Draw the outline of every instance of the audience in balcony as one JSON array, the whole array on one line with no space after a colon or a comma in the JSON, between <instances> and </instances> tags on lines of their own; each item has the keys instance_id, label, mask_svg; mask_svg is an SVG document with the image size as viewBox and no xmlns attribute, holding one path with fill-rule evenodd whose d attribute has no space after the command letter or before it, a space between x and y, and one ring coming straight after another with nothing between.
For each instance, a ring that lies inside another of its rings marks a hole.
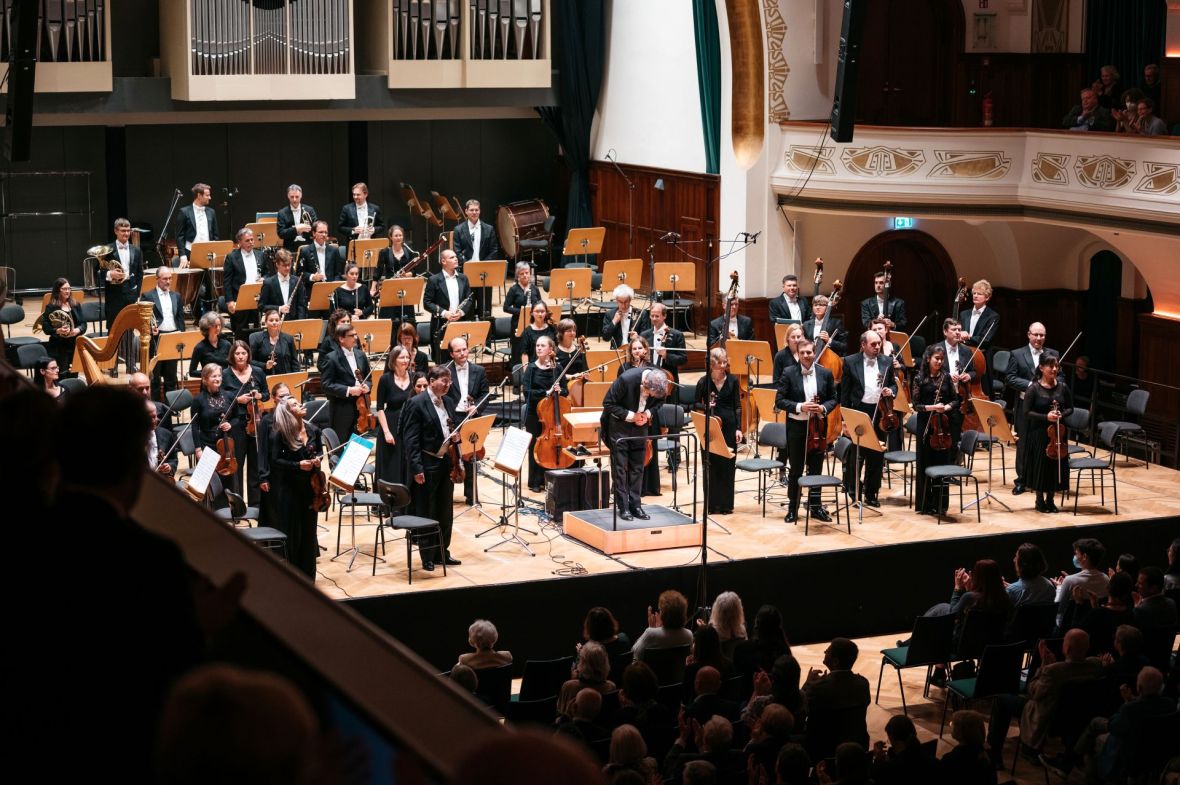
<instances>
[{"instance_id":1,"label":"audience in balcony","mask_svg":"<svg viewBox=\"0 0 1180 785\"><path fill-rule=\"evenodd\" d=\"M1138 123L1137 134L1148 136L1168 136L1168 128L1166 122L1155 115L1156 103L1152 98L1142 98L1137 105L1137 113Z\"/></svg>"},{"instance_id":2,"label":"audience in balcony","mask_svg":"<svg viewBox=\"0 0 1180 785\"><path fill-rule=\"evenodd\" d=\"M1162 97L1162 85L1160 77L1160 70L1158 64L1149 64L1144 67L1143 76L1139 89L1144 97L1151 98L1159 107Z\"/></svg>"},{"instance_id":3,"label":"audience in balcony","mask_svg":"<svg viewBox=\"0 0 1180 785\"><path fill-rule=\"evenodd\" d=\"M508 651L496 651L495 646L498 640L498 633L494 624L487 620L479 619L470 624L468 642L476 651L462 654L458 657L458 662L475 670L497 667L512 663L513 659L512 654Z\"/></svg>"},{"instance_id":4,"label":"audience in balcony","mask_svg":"<svg viewBox=\"0 0 1180 785\"><path fill-rule=\"evenodd\" d=\"M1141 90L1132 87L1124 92L1118 105L1111 109L1111 114L1116 122L1116 132L1139 134L1138 123L1138 103L1144 96Z\"/></svg>"},{"instance_id":5,"label":"audience in balcony","mask_svg":"<svg viewBox=\"0 0 1180 785\"><path fill-rule=\"evenodd\" d=\"M1122 93L1122 89L1120 75L1116 67L1112 65L1103 65L1100 70L1100 77L1092 85L1099 103L1102 107L1108 110L1115 108Z\"/></svg>"},{"instance_id":6,"label":"audience in balcony","mask_svg":"<svg viewBox=\"0 0 1180 785\"><path fill-rule=\"evenodd\" d=\"M1100 106L1097 94L1092 88L1087 88L1080 91L1080 103L1072 108L1063 118L1062 127L1075 131L1096 131L1111 132L1115 130L1115 122L1108 109Z\"/></svg>"},{"instance_id":7,"label":"audience in balcony","mask_svg":"<svg viewBox=\"0 0 1180 785\"><path fill-rule=\"evenodd\" d=\"M1031 543L1025 543L1019 546L1014 557L1014 563L1018 577L1016 581L1006 584L1006 591L1014 607L1029 603L1055 602L1056 588L1051 581L1044 576L1048 566L1043 553L1039 547Z\"/></svg>"}]
</instances>

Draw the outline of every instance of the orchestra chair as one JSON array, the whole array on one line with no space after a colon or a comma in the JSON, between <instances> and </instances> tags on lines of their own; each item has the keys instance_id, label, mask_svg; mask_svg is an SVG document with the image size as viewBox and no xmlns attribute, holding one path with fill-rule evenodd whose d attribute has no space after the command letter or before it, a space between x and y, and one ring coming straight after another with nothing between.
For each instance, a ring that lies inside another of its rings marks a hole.
<instances>
[{"instance_id":1,"label":"orchestra chair","mask_svg":"<svg viewBox=\"0 0 1180 785\"><path fill-rule=\"evenodd\" d=\"M259 547L284 561L289 561L287 534L272 527L251 526L250 521L258 522L258 507L248 507L242 497L234 492L223 488L219 475L213 474L209 488L215 498L223 492L229 503L229 507L217 509L213 511L216 516L229 524L244 537ZM238 523L245 521L245 527L238 529Z\"/></svg>"},{"instance_id":2,"label":"orchestra chair","mask_svg":"<svg viewBox=\"0 0 1180 785\"><path fill-rule=\"evenodd\" d=\"M1101 459L1096 457L1069 458L1067 472L1077 474L1073 485L1074 503L1073 515L1077 515L1080 486L1083 472L1089 472L1092 486L1091 494L1095 493L1095 477L1098 477L1098 487L1101 493L1101 505L1105 507L1105 473L1110 472L1115 515L1118 513L1117 500L1117 481L1115 465L1115 459L1117 455L1116 440L1120 423L1116 422L1103 422L1098 425L1099 442L1109 450L1107 458Z\"/></svg>"},{"instance_id":3,"label":"orchestra chair","mask_svg":"<svg viewBox=\"0 0 1180 785\"><path fill-rule=\"evenodd\" d=\"M1075 442L1067 446L1070 457L1083 454L1093 457L1093 451L1084 447L1081 443L1083 436L1089 444L1093 442L1093 430L1090 423L1091 411L1086 408L1077 407L1062 420Z\"/></svg>"},{"instance_id":4,"label":"orchestra chair","mask_svg":"<svg viewBox=\"0 0 1180 785\"><path fill-rule=\"evenodd\" d=\"M809 496L810 488L817 487L821 489L821 504L822 502L822 489L832 489L836 516L835 521L835 528L839 527L840 510L842 506L845 512L847 533L851 535L851 514L849 498L841 477L832 475L814 475L804 474L799 477L798 482L800 490L800 505L805 508L805 536L809 535L811 505L806 500ZM833 445L833 456L843 464L846 460L852 460L852 441L846 437L841 436ZM841 493L845 494L841 505ZM828 471L834 471L834 463L833 467Z\"/></svg>"},{"instance_id":5,"label":"orchestra chair","mask_svg":"<svg viewBox=\"0 0 1180 785\"><path fill-rule=\"evenodd\" d=\"M930 698L931 678L934 666L942 665L950 660L953 647L953 633L957 617L949 615L916 617L908 645L881 650L882 658L874 703L879 703L884 666L888 665L896 671L903 708L903 714L909 716L900 670L925 666L927 670L922 697Z\"/></svg>"},{"instance_id":6,"label":"orchestra chair","mask_svg":"<svg viewBox=\"0 0 1180 785\"><path fill-rule=\"evenodd\" d=\"M613 691L602 695L602 706L599 717L613 717L620 707L620 691L617 689ZM612 675L611 681L615 681Z\"/></svg>"},{"instance_id":7,"label":"orchestra chair","mask_svg":"<svg viewBox=\"0 0 1180 785\"><path fill-rule=\"evenodd\" d=\"M947 684L947 698L944 704L938 737L943 737L947 712L953 698L965 704L973 700L991 699L1000 694L1019 694L1021 674L1024 658L1024 642L1017 642L1012 644L990 645L983 650L976 677L950 680Z\"/></svg>"},{"instance_id":8,"label":"orchestra chair","mask_svg":"<svg viewBox=\"0 0 1180 785\"><path fill-rule=\"evenodd\" d=\"M895 451L886 451L883 456L885 468L885 478L888 489L892 488L893 465L897 464L902 466L903 494L907 497L907 504L913 505L914 470L916 463L916 449L904 449ZM906 441L909 447L914 448L913 440L921 437L917 432L917 415L912 413L903 426L906 432Z\"/></svg>"},{"instance_id":9,"label":"orchestra chair","mask_svg":"<svg viewBox=\"0 0 1180 785\"><path fill-rule=\"evenodd\" d=\"M488 342L488 346L494 359L499 355L511 362L510 352L511 342L514 337L514 319L510 316L503 316L492 319L492 330ZM503 348L497 348L498 344Z\"/></svg>"},{"instance_id":10,"label":"orchestra chair","mask_svg":"<svg viewBox=\"0 0 1180 785\"><path fill-rule=\"evenodd\" d=\"M257 524L259 513L259 507L249 507L240 495L225 488L224 493L230 505L226 508L221 508L214 511L217 516L223 520L230 522L236 527L244 522L247 527Z\"/></svg>"},{"instance_id":11,"label":"orchestra chair","mask_svg":"<svg viewBox=\"0 0 1180 785\"><path fill-rule=\"evenodd\" d=\"M932 490L949 494L951 485L958 485L960 497L960 513L964 512L963 483L968 480L972 481L975 487L977 522L981 522L981 510L979 484L978 479L974 477L970 467L953 464L927 466L924 473L927 480L924 496L920 503L925 509ZM977 431L967 430L962 433L960 443L960 452L966 456L973 456L978 435ZM942 524L943 516L939 502L938 525Z\"/></svg>"},{"instance_id":12,"label":"orchestra chair","mask_svg":"<svg viewBox=\"0 0 1180 785\"><path fill-rule=\"evenodd\" d=\"M85 380L81 377L72 377L59 380L58 385L64 389L70 394L76 393L87 387Z\"/></svg>"},{"instance_id":13,"label":"orchestra chair","mask_svg":"<svg viewBox=\"0 0 1180 785\"><path fill-rule=\"evenodd\" d=\"M183 475L191 474L195 458L195 443L191 428L185 428L178 439L179 443L177 451L186 457L188 464L188 468L178 469L177 474L178 478Z\"/></svg>"},{"instance_id":14,"label":"orchestra chair","mask_svg":"<svg viewBox=\"0 0 1180 785\"><path fill-rule=\"evenodd\" d=\"M321 428L321 431L325 429L329 422L329 411L326 398L318 398L320 399L309 400L304 403L307 410L306 418Z\"/></svg>"},{"instance_id":15,"label":"orchestra chair","mask_svg":"<svg viewBox=\"0 0 1180 785\"><path fill-rule=\"evenodd\" d=\"M406 548L408 583L412 584L413 565L412 554L414 546L421 550L421 544L423 540L441 543L441 528L438 521L424 517L395 513L408 507L411 502L410 490L404 485L378 479L376 486L381 505L378 510L379 519L374 539L372 573L374 577L378 559L377 552L379 542L383 557L386 551L385 528L405 532L404 537ZM442 563L444 578L446 574L445 558Z\"/></svg>"},{"instance_id":16,"label":"orchestra chair","mask_svg":"<svg viewBox=\"0 0 1180 785\"><path fill-rule=\"evenodd\" d=\"M1122 450L1129 463L1131 462L1128 445L1128 441L1133 437L1144 440L1145 450L1144 468L1149 468L1150 462L1146 448L1147 433L1141 424L1136 422L1111 420L1102 425L1111 424L1118 427L1113 435L1113 443L1122 446ZM1150 395L1149 391L1141 389L1131 390L1128 395L1125 406L1126 412L1140 419L1145 412Z\"/></svg>"},{"instance_id":17,"label":"orchestra chair","mask_svg":"<svg viewBox=\"0 0 1180 785\"><path fill-rule=\"evenodd\" d=\"M165 405L170 408L169 416L174 417L180 413L189 409L193 402L193 394L187 389L181 388L176 390L172 390L165 392Z\"/></svg>"},{"instance_id":18,"label":"orchestra chair","mask_svg":"<svg viewBox=\"0 0 1180 785\"><path fill-rule=\"evenodd\" d=\"M766 505L770 482L769 478L785 468L784 463L773 458L762 458L759 454L761 446L765 444L777 450L787 449L786 424L779 422L767 422L755 435L755 453L754 457L737 461L734 467L740 471L756 473L757 479L756 501L762 501L762 517L766 517Z\"/></svg>"},{"instance_id":19,"label":"orchestra chair","mask_svg":"<svg viewBox=\"0 0 1180 785\"><path fill-rule=\"evenodd\" d=\"M610 680L617 685L622 683L623 674L627 666L634 662L634 654L631 649L625 652L614 654L609 654L610 664ZM605 713L605 702L603 709Z\"/></svg>"},{"instance_id":20,"label":"orchestra chair","mask_svg":"<svg viewBox=\"0 0 1180 785\"><path fill-rule=\"evenodd\" d=\"M32 376L39 360L49 356L45 345L34 338L32 343L25 343L16 346L17 361L16 366L26 371L28 375Z\"/></svg>"},{"instance_id":21,"label":"orchestra chair","mask_svg":"<svg viewBox=\"0 0 1180 785\"><path fill-rule=\"evenodd\" d=\"M41 343L35 336L11 336L11 325L22 323L26 317L26 313L22 306L12 303L7 303L0 306L0 324L7 328L3 337L6 351L10 359L15 359L16 347Z\"/></svg>"},{"instance_id":22,"label":"orchestra chair","mask_svg":"<svg viewBox=\"0 0 1180 785\"><path fill-rule=\"evenodd\" d=\"M532 701L558 695L563 684L569 679L574 660L573 655L548 660L527 660L524 666L518 701Z\"/></svg>"},{"instance_id":23,"label":"orchestra chair","mask_svg":"<svg viewBox=\"0 0 1180 785\"><path fill-rule=\"evenodd\" d=\"M1008 624L1005 631L1005 642L1023 642L1027 653L1031 654L1039 640L1052 637L1056 626L1057 602L1050 602L1025 603L1016 607L1012 619Z\"/></svg>"},{"instance_id":24,"label":"orchestra chair","mask_svg":"<svg viewBox=\"0 0 1180 785\"><path fill-rule=\"evenodd\" d=\"M689 453L687 443L680 439L663 439L657 439L654 450L658 453L664 453L668 454L667 463L670 475L674 475L675 471L672 462L672 452L676 454L676 464L685 466L686 474L686 483L691 482L691 476L689 466ZM679 434L687 428L689 421L689 417L679 405L672 403L666 403L660 406L659 415L659 420L662 427L667 429L669 435Z\"/></svg>"},{"instance_id":25,"label":"orchestra chair","mask_svg":"<svg viewBox=\"0 0 1180 785\"><path fill-rule=\"evenodd\" d=\"M992 357L992 363L991 396L993 400L1002 401L1006 413L1012 411L1005 388L1004 379L1011 361L1011 352L1007 350L998 350Z\"/></svg>"}]
</instances>

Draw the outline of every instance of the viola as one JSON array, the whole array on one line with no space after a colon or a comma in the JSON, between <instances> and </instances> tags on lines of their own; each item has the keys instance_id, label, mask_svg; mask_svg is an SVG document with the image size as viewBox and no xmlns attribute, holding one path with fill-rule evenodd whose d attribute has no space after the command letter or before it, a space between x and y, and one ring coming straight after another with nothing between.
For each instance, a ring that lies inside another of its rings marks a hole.
<instances>
[{"instance_id":1,"label":"viola","mask_svg":"<svg viewBox=\"0 0 1180 785\"><path fill-rule=\"evenodd\" d=\"M877 423L879 428L883 431L887 432L895 430L900 426L900 421L898 416L895 411L893 397L883 395L878 399L877 411L879 416Z\"/></svg>"},{"instance_id":2,"label":"viola","mask_svg":"<svg viewBox=\"0 0 1180 785\"><path fill-rule=\"evenodd\" d=\"M825 422L825 416L820 412L812 412L808 415L805 453L826 451L827 437L827 428ZM815 394L812 399L812 403L820 403L819 395Z\"/></svg>"},{"instance_id":3,"label":"viola","mask_svg":"<svg viewBox=\"0 0 1180 785\"><path fill-rule=\"evenodd\" d=\"M1045 452L1047 458L1054 461L1060 461L1068 458L1068 445L1066 437L1066 432L1062 424L1060 417L1055 422L1051 422L1047 429L1048 439ZM1060 414L1058 402L1054 400L1051 404L1051 413Z\"/></svg>"},{"instance_id":4,"label":"viola","mask_svg":"<svg viewBox=\"0 0 1180 785\"><path fill-rule=\"evenodd\" d=\"M926 435L930 449L938 451L950 450L953 442L948 415L941 411L931 411L927 422ZM938 406L940 402L942 387L940 375L934 398L933 405Z\"/></svg>"},{"instance_id":5,"label":"viola","mask_svg":"<svg viewBox=\"0 0 1180 785\"><path fill-rule=\"evenodd\" d=\"M363 393L356 398L356 406L358 413L358 417L356 427L358 434L364 434L374 430L377 426L377 421L375 415L371 412L368 393ZM355 374L358 382L363 386L366 381L366 377L362 377L358 368Z\"/></svg>"},{"instance_id":6,"label":"viola","mask_svg":"<svg viewBox=\"0 0 1180 785\"><path fill-rule=\"evenodd\" d=\"M465 478L465 472L459 444L454 438L450 438L447 450L448 457L450 461L450 470L449 477L451 482L455 484L460 484L464 482ZM447 421L448 427L452 432L452 437L455 433L452 420L448 417Z\"/></svg>"}]
</instances>

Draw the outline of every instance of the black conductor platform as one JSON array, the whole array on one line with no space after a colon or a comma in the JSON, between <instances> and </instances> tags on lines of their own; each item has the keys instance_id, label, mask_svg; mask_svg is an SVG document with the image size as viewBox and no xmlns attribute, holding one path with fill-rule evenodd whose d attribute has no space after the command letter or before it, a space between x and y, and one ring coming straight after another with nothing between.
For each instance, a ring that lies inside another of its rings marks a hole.
<instances>
[{"instance_id":1,"label":"black conductor platform","mask_svg":"<svg viewBox=\"0 0 1180 785\"><path fill-rule=\"evenodd\" d=\"M586 545L607 554L700 546L702 538L701 524L689 516L663 505L645 505L644 509L651 518L647 520L636 519L628 521L615 517L613 508L569 511L564 514L564 534Z\"/></svg>"}]
</instances>

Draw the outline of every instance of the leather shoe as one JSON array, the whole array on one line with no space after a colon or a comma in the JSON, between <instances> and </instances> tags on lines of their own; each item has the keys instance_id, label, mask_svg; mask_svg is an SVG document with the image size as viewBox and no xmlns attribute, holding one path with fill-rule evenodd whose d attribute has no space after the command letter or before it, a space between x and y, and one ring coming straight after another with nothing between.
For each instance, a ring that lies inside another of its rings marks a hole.
<instances>
[{"instance_id":1,"label":"leather shoe","mask_svg":"<svg viewBox=\"0 0 1180 785\"><path fill-rule=\"evenodd\" d=\"M797 512L793 511L787 514L784 518L784 522L795 524L798 519Z\"/></svg>"},{"instance_id":2,"label":"leather shoe","mask_svg":"<svg viewBox=\"0 0 1180 785\"><path fill-rule=\"evenodd\" d=\"M642 520L650 520L650 515L646 513L642 506L637 506L631 511L635 518L638 518Z\"/></svg>"},{"instance_id":3,"label":"leather shoe","mask_svg":"<svg viewBox=\"0 0 1180 785\"><path fill-rule=\"evenodd\" d=\"M1025 492L1026 490L1025 486L1021 483L1015 483L1012 491L1013 495L1019 495Z\"/></svg>"},{"instance_id":4,"label":"leather shoe","mask_svg":"<svg viewBox=\"0 0 1180 785\"><path fill-rule=\"evenodd\" d=\"M879 500L875 495L870 497L866 496L864 500L865 504L871 507L878 508L881 506Z\"/></svg>"},{"instance_id":5,"label":"leather shoe","mask_svg":"<svg viewBox=\"0 0 1180 785\"><path fill-rule=\"evenodd\" d=\"M618 516L621 519L627 521L631 521L635 518L629 510L625 510L623 511L619 511Z\"/></svg>"},{"instance_id":6,"label":"leather shoe","mask_svg":"<svg viewBox=\"0 0 1180 785\"><path fill-rule=\"evenodd\" d=\"M424 561L422 565L422 569L426 571L434 571L435 567L434 562L427 560L429 561Z\"/></svg>"},{"instance_id":7,"label":"leather shoe","mask_svg":"<svg viewBox=\"0 0 1180 785\"><path fill-rule=\"evenodd\" d=\"M458 566L463 563L459 560L454 558L449 554L445 555L444 563L448 566Z\"/></svg>"},{"instance_id":8,"label":"leather shoe","mask_svg":"<svg viewBox=\"0 0 1180 785\"><path fill-rule=\"evenodd\" d=\"M815 519L824 522L829 522L833 519L826 509L821 506L818 506L810 508L810 516Z\"/></svg>"}]
</instances>

